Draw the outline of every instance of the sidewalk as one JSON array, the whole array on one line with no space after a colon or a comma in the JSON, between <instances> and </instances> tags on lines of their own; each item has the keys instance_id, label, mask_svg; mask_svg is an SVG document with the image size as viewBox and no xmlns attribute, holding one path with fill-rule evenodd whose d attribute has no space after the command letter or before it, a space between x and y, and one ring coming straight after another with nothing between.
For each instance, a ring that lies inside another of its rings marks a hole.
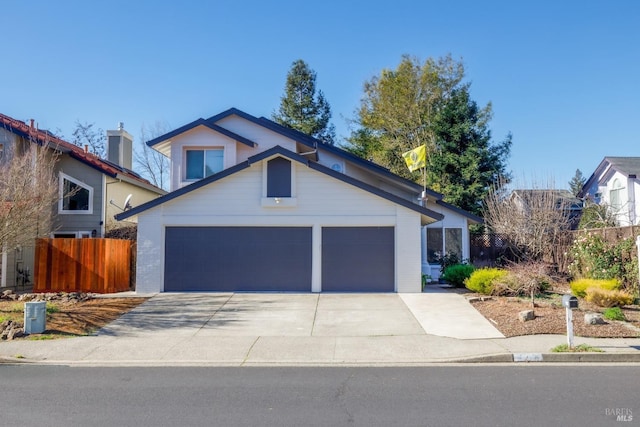
<instances>
[{"instance_id":1,"label":"sidewalk","mask_svg":"<svg viewBox=\"0 0 640 427\"><path fill-rule=\"evenodd\" d=\"M30 362L52 364L120 366L133 365L162 366L166 365L245 366L394 366L462 362L603 362L640 363L640 338L622 339L574 338L575 345L586 344L602 349L604 353L550 353L550 349L567 341L564 335L540 335L505 338L459 294L436 289L422 294L159 294L101 330L94 336L40 341L18 340L0 343L0 363Z\"/></svg>"}]
</instances>

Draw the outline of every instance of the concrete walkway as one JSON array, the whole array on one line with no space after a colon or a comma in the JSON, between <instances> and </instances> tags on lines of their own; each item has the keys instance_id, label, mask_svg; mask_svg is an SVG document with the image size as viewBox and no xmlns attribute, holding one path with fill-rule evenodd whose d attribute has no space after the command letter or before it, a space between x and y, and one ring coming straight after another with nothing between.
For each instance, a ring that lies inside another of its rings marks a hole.
<instances>
[{"instance_id":1,"label":"concrete walkway","mask_svg":"<svg viewBox=\"0 0 640 427\"><path fill-rule=\"evenodd\" d=\"M30 361L42 363L104 365L204 365L227 366L280 365L404 365L465 361L488 362L533 361L613 361L640 362L640 339L575 339L576 344L586 343L602 348L606 353L584 355L548 354L551 348L566 341L565 337L552 335L505 338L459 294L435 287L422 294L349 294L205 293L159 294L102 329L94 336L42 341L19 340L0 343L0 361L11 362Z\"/></svg>"}]
</instances>

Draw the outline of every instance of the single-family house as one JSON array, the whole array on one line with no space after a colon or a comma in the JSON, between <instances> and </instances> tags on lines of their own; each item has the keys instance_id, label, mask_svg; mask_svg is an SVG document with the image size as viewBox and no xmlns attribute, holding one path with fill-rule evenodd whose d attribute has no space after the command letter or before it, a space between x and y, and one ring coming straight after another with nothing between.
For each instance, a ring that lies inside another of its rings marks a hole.
<instances>
[{"instance_id":1,"label":"single-family house","mask_svg":"<svg viewBox=\"0 0 640 427\"><path fill-rule=\"evenodd\" d=\"M138 242L136 290L140 292L191 291L400 292L421 292L421 272L438 276L440 267L436 256L453 251L461 258L469 257L468 225L482 220L443 201L443 196L405 179L376 164L358 157L338 147L325 144L305 134L284 127L264 117L259 118L233 108L206 119L201 118L148 142L150 146L171 159L171 193L116 215L120 221L138 216Z\"/></svg>"},{"instance_id":2,"label":"single-family house","mask_svg":"<svg viewBox=\"0 0 640 427\"><path fill-rule=\"evenodd\" d=\"M570 229L577 229L580 219L583 207L583 203L581 199L573 195L570 191L562 189L561 190L553 189L516 189L511 192L510 196L516 206L524 212L529 212L533 209L538 210L544 210L550 208L564 211L567 219L567 224Z\"/></svg>"},{"instance_id":3,"label":"single-family house","mask_svg":"<svg viewBox=\"0 0 640 427\"><path fill-rule=\"evenodd\" d=\"M619 226L640 225L640 157L605 157L585 183L579 196L586 200L590 200L598 204L608 205Z\"/></svg>"},{"instance_id":4,"label":"single-family house","mask_svg":"<svg viewBox=\"0 0 640 427\"><path fill-rule=\"evenodd\" d=\"M132 170L132 147L133 137L120 126L115 130L107 131L108 157L103 159L44 130L38 129L33 119L28 123L0 114L0 152L5 153L0 160L0 164L10 162L12 158L11 153L19 152L21 147L31 144L46 147L58 156L55 168L59 186L59 198L56 206L52 206L53 222L53 231L50 237L57 238L80 238L103 237L107 231L127 224L117 222L112 218L118 212L154 199L167 192L153 185ZM0 287L11 287L28 285L33 271L34 255L34 247L27 247L11 251L4 251L1 256Z\"/></svg>"}]
</instances>

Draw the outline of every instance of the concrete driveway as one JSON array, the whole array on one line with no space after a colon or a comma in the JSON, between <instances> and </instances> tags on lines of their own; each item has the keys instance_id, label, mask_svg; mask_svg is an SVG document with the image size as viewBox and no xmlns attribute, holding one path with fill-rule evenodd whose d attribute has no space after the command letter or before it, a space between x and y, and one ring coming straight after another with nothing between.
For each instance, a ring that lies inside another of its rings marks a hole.
<instances>
[{"instance_id":1,"label":"concrete driveway","mask_svg":"<svg viewBox=\"0 0 640 427\"><path fill-rule=\"evenodd\" d=\"M172 336L221 337L359 337L435 335L461 339L502 338L501 334L460 295L436 287L421 294L300 294L278 293L163 293L157 295L98 332L99 336L139 337Z\"/></svg>"}]
</instances>

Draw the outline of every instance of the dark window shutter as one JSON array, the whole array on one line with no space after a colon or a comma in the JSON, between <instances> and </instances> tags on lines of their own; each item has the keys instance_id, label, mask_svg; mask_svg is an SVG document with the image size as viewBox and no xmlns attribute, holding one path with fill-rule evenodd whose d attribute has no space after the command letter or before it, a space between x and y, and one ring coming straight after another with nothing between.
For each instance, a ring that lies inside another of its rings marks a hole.
<instances>
[{"instance_id":1,"label":"dark window shutter","mask_svg":"<svg viewBox=\"0 0 640 427\"><path fill-rule=\"evenodd\" d=\"M288 160L281 157L277 157L267 162L267 197L291 197L291 161Z\"/></svg>"}]
</instances>

